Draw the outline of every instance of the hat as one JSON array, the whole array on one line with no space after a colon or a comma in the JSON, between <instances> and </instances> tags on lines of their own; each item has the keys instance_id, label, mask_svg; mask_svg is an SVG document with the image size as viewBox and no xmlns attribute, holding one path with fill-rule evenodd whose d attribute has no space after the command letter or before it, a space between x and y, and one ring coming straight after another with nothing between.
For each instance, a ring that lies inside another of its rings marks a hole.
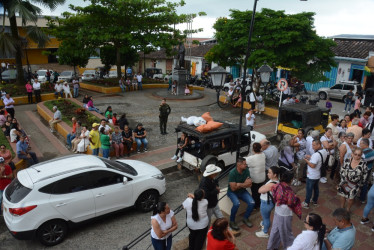
<instances>
[{"instance_id":1,"label":"hat","mask_svg":"<svg viewBox=\"0 0 374 250\"><path fill-rule=\"evenodd\" d=\"M205 171L204 170L203 176L206 177L213 174L221 172L221 168L220 168L213 164L209 164L208 166L207 164Z\"/></svg>"},{"instance_id":2,"label":"hat","mask_svg":"<svg viewBox=\"0 0 374 250\"><path fill-rule=\"evenodd\" d=\"M63 83L65 81L63 80L59 80L59 83Z\"/></svg>"},{"instance_id":3,"label":"hat","mask_svg":"<svg viewBox=\"0 0 374 250\"><path fill-rule=\"evenodd\" d=\"M97 123L93 123L92 126L92 127L96 127L101 125Z\"/></svg>"},{"instance_id":4,"label":"hat","mask_svg":"<svg viewBox=\"0 0 374 250\"><path fill-rule=\"evenodd\" d=\"M0 157L0 163L4 163L5 161L3 157Z\"/></svg>"},{"instance_id":5,"label":"hat","mask_svg":"<svg viewBox=\"0 0 374 250\"><path fill-rule=\"evenodd\" d=\"M68 84L66 81L62 83L67 84Z\"/></svg>"}]
</instances>

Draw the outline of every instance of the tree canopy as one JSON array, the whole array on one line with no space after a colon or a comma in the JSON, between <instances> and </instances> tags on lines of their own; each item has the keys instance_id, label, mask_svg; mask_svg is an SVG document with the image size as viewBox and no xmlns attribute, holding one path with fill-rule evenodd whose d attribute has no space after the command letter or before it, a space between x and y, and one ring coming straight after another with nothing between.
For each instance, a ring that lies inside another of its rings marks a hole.
<instances>
[{"instance_id":1,"label":"tree canopy","mask_svg":"<svg viewBox=\"0 0 374 250\"><path fill-rule=\"evenodd\" d=\"M310 12L306 12L295 14L287 14L283 11L277 11L269 9L262 9L262 11L256 13L253 33L251 43L251 49L250 56L248 60L248 67L256 69L262 65L265 61L274 67L280 66L292 69L292 74L304 81L315 82L326 79L323 75L323 71L329 71L331 67L335 65L334 58L334 54L331 49L336 44L330 39L324 38L317 35L314 29L314 13ZM219 18L214 25L216 31L215 36L217 40L217 44L206 54L206 59L217 63L223 66L232 66L236 64L243 64L247 46L250 20L251 22L252 11L231 10L230 18Z\"/></svg>"},{"instance_id":2,"label":"tree canopy","mask_svg":"<svg viewBox=\"0 0 374 250\"><path fill-rule=\"evenodd\" d=\"M165 48L168 52L186 35L173 27L178 24L186 22L197 15L193 14L176 14L176 8L185 5L184 1L176 2L168 2L165 0L90 0L91 4L85 7L76 6L70 5L71 10L75 12L74 14L64 14L67 23L71 18L80 17L82 21L82 25L75 32L76 39L81 42L87 47L104 48L107 52L110 47L115 50L115 63L117 67L118 76L121 76L120 66L127 63L131 64L135 61L130 58L134 56L134 51L151 51L157 48ZM55 37L60 38L59 33ZM199 13L200 16L206 13ZM122 59L127 56L126 60Z\"/></svg>"}]
</instances>

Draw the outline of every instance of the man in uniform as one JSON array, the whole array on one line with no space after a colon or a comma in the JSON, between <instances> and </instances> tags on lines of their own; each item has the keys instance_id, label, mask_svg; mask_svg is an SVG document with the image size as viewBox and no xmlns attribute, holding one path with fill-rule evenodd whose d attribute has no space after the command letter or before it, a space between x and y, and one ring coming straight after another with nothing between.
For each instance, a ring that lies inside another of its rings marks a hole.
<instances>
[{"instance_id":1,"label":"man in uniform","mask_svg":"<svg viewBox=\"0 0 374 250\"><path fill-rule=\"evenodd\" d=\"M168 115L170 114L171 110L170 106L167 104L166 103L166 98L164 98L161 103L159 107L160 115L159 113L160 125L160 131L162 135L163 135L167 134L166 129L167 125Z\"/></svg>"}]
</instances>

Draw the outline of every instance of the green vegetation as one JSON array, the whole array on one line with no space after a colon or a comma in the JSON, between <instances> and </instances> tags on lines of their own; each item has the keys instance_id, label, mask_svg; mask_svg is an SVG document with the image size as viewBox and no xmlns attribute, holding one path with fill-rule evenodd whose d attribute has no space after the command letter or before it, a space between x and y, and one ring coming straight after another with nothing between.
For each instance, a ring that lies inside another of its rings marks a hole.
<instances>
[{"instance_id":1,"label":"green vegetation","mask_svg":"<svg viewBox=\"0 0 374 250\"><path fill-rule=\"evenodd\" d=\"M0 89L5 91L5 92L10 94L13 97L23 96L27 96L27 94L26 89L24 85L20 85L11 83L8 83L6 82L4 80L0 86ZM47 93L54 93L54 89L53 91L54 86L49 84L49 82L46 82L41 84L41 92L42 94Z\"/></svg>"},{"instance_id":2,"label":"green vegetation","mask_svg":"<svg viewBox=\"0 0 374 250\"><path fill-rule=\"evenodd\" d=\"M82 126L86 126L90 129L92 124L96 122L96 123L100 123L101 119L98 117L92 114L88 111L82 107L75 103L67 99L59 98L60 99L43 102L45 103L44 104L48 109L52 111L53 106L57 106L58 110L60 110L62 115L62 121L64 122L71 127L72 127L72 123L71 121L72 117L76 117L78 121L82 121Z\"/></svg>"},{"instance_id":3,"label":"green vegetation","mask_svg":"<svg viewBox=\"0 0 374 250\"><path fill-rule=\"evenodd\" d=\"M282 67L292 69L292 74L302 81L314 83L326 79L323 73L330 70L332 66L335 66L334 57L331 47L336 45L332 39L323 38L318 36L314 28L314 17L315 13L310 12L306 12L294 14L287 14L283 11L277 11L269 9L262 9L262 11L256 13L253 33L251 41L251 47L250 56L248 60L248 68L258 69L265 61L272 67ZM252 15L252 11L247 11L231 10L230 18L219 18L214 25L216 31L215 36L217 40L217 44L206 54L206 59L217 63L222 66L232 66L238 63L243 65L247 48L249 28Z\"/></svg>"}]
</instances>

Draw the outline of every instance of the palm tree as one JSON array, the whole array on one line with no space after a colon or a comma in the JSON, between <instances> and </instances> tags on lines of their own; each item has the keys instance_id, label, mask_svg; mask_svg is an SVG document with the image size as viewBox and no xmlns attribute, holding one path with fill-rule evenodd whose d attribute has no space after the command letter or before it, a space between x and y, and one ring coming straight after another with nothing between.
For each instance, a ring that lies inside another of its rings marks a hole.
<instances>
[{"instance_id":1,"label":"palm tree","mask_svg":"<svg viewBox=\"0 0 374 250\"><path fill-rule=\"evenodd\" d=\"M24 83L24 77L22 63L22 41L29 39L38 44L38 47L44 47L48 41L48 37L36 24L38 17L42 12L40 8L33 4L33 3L41 5L53 10L59 5L65 3L65 0L0 0L4 8L3 23L3 27L0 33L0 52L5 55L15 54L17 74L17 82L21 84ZM22 24L26 30L26 37L20 37L18 32L16 15L21 16ZM11 32L10 34L5 33L5 15L8 14ZM35 25L27 25L27 23L32 23Z\"/></svg>"}]
</instances>

